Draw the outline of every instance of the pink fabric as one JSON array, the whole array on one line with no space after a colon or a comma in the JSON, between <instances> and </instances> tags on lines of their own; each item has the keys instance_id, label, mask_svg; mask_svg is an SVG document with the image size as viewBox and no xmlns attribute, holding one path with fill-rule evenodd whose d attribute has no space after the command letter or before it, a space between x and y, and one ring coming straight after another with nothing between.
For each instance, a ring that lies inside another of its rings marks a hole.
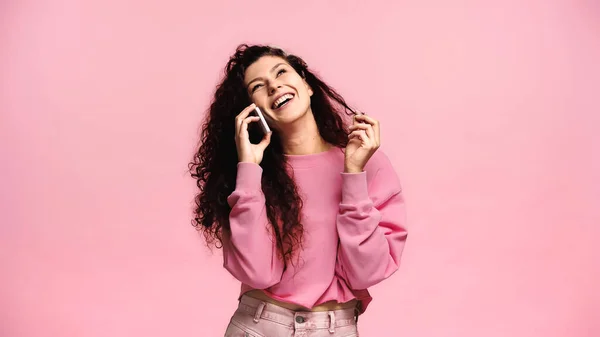
<instances>
[{"instance_id":1,"label":"pink fabric","mask_svg":"<svg viewBox=\"0 0 600 337\"><path fill-rule=\"evenodd\" d=\"M328 151L312 155L286 156L303 200L304 247L299 254L299 263L291 264L283 272L283 262L277 258L276 246L271 237L261 185L262 169L259 165L248 163L238 163L236 190L227 198L232 210L230 216L231 235L223 238L224 267L242 283L241 294L252 289L260 289L275 299L310 308L331 300L346 302L356 298L362 302L361 313L365 310L371 299L368 288L389 277L398 269L407 234L405 223L405 206L399 180L390 162L383 152L377 151L369 161L364 172L356 174L343 173L344 155L341 149L333 148Z\"/></svg>"},{"instance_id":2,"label":"pink fabric","mask_svg":"<svg viewBox=\"0 0 600 337\"><path fill-rule=\"evenodd\" d=\"M318 312L301 312L293 311L268 303L262 302L244 295L240 300L238 308L231 319L225 333L225 337L337 337L358 337L357 322L357 317L355 309L348 309Z\"/></svg>"}]
</instances>

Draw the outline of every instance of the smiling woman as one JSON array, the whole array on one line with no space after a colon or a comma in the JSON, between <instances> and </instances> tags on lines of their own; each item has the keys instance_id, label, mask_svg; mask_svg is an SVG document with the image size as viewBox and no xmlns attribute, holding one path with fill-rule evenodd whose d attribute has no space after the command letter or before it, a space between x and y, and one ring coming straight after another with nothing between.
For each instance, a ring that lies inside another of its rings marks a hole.
<instances>
[{"instance_id":1,"label":"smiling woman","mask_svg":"<svg viewBox=\"0 0 600 337\"><path fill-rule=\"evenodd\" d=\"M289 125L303 115L297 115L300 114L308 113L308 107L310 104L310 97L313 93L311 88L307 83L289 64L282 62L280 58L275 56L266 56L261 58L248 68L245 75L246 79L250 79L247 85L251 99L258 105L269 109L271 118L275 125ZM270 82L277 81L285 84L275 95L271 94L273 90L265 87ZM291 106L294 102L298 102L304 108L292 109L286 109L297 114L285 113L282 111ZM274 63L276 64L267 71L264 77L260 75Z\"/></svg>"},{"instance_id":2,"label":"smiling woman","mask_svg":"<svg viewBox=\"0 0 600 337\"><path fill-rule=\"evenodd\" d=\"M342 97L309 70L305 61L276 47L240 45L225 67L225 75L216 92L201 134L201 145L189 167L199 189L193 223L209 243L223 248L224 267L241 282L240 303L226 331L225 336L356 336L358 315L365 311L371 299L368 288L387 278L398 269L407 235L403 194L398 178L388 159L380 150L380 124L372 117L356 113L347 124L349 108ZM259 117L251 114L259 107L273 132L264 133L258 126Z\"/></svg>"}]
</instances>

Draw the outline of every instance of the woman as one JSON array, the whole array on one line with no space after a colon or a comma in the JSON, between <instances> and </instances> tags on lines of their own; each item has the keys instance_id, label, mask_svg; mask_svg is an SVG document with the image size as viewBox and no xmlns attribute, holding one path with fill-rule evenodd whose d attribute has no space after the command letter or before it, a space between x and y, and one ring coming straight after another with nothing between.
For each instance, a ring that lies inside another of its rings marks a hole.
<instances>
[{"instance_id":1,"label":"woman","mask_svg":"<svg viewBox=\"0 0 600 337\"><path fill-rule=\"evenodd\" d=\"M208 243L223 248L224 266L242 285L238 305L224 336L354 336L358 334L356 322L371 300L367 288L387 278L397 270L407 235L404 224L405 208L400 183L389 160L378 148L380 144L379 122L364 114L346 114L351 110L340 95L310 71L302 59L273 47L240 45L226 66L224 79L217 89L202 130L201 144L190 167L200 191L196 198L194 226L204 233ZM272 131L266 134L258 127L259 118L253 112L255 106L261 109Z\"/></svg>"}]
</instances>

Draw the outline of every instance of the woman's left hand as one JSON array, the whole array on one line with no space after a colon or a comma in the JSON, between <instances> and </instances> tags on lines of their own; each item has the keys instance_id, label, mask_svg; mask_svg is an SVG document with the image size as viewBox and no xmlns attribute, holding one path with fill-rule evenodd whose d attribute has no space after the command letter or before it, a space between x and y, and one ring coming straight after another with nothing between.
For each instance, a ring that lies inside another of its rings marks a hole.
<instances>
[{"instance_id":1,"label":"woman's left hand","mask_svg":"<svg viewBox=\"0 0 600 337\"><path fill-rule=\"evenodd\" d=\"M345 164L344 173L358 173L363 171L367 162L380 146L380 129L378 121L366 115L354 115L354 122L349 129L349 141L346 147L345 154Z\"/></svg>"}]
</instances>

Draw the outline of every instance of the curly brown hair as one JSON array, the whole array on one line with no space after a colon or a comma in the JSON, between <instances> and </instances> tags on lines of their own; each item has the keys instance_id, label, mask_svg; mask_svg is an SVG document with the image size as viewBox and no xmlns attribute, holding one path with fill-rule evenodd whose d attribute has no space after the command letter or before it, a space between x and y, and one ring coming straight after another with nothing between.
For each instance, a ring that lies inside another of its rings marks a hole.
<instances>
[{"instance_id":1,"label":"curly brown hair","mask_svg":"<svg viewBox=\"0 0 600 337\"><path fill-rule=\"evenodd\" d=\"M348 141L348 133L344 119L352 110L341 96L312 72L300 57L286 53L281 49L263 45L249 45L241 44L230 58L224 70L224 77L217 87L201 131L199 147L188 167L200 191L195 198L194 218L191 225L204 234L207 244L222 248L222 235L229 232L229 216L231 209L227 202L227 197L235 190L238 159L235 141L235 117L251 103L244 81L245 70L262 56L277 56L288 62L298 74L304 78L313 91L310 105L321 136L325 141L337 147L344 148ZM298 193L297 187L288 169L280 137L274 129L271 141L265 151L260 165L263 169L262 180L262 191L265 197L267 215L278 250L279 256L286 264L302 244L303 228L301 220L302 200ZM249 127L250 141L256 144L263 136L262 132L254 122Z\"/></svg>"}]
</instances>

